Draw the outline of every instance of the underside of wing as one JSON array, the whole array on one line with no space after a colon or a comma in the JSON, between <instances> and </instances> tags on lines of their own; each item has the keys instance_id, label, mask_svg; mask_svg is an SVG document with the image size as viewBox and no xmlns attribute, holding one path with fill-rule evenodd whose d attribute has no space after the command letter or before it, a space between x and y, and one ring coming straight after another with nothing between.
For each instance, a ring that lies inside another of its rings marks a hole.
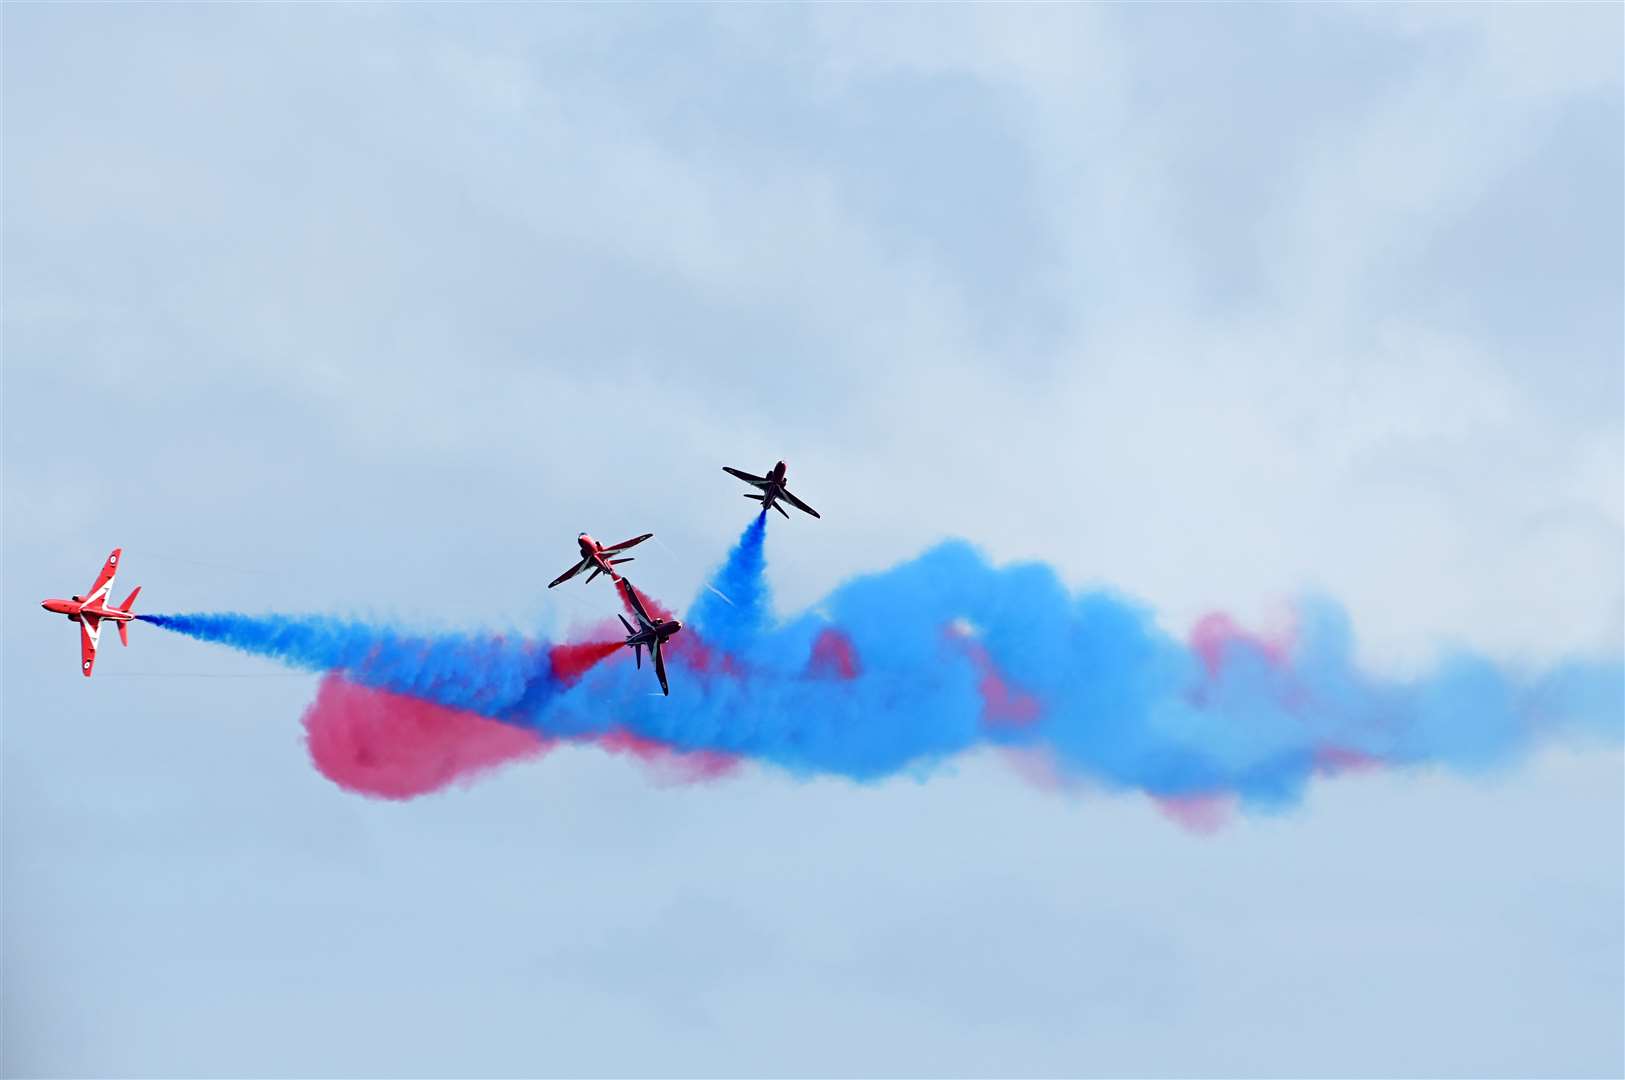
<instances>
[{"instance_id":1,"label":"underside of wing","mask_svg":"<svg viewBox=\"0 0 1625 1080\"><path fill-rule=\"evenodd\" d=\"M789 489L781 489L782 497L792 505L812 516L816 518L822 517L819 513L787 490Z\"/></svg>"},{"instance_id":2,"label":"underside of wing","mask_svg":"<svg viewBox=\"0 0 1625 1080\"><path fill-rule=\"evenodd\" d=\"M121 555L121 549L114 549L105 562L97 578L85 596L85 603L93 605L103 600L111 588Z\"/></svg>"},{"instance_id":3,"label":"underside of wing","mask_svg":"<svg viewBox=\"0 0 1625 1080\"><path fill-rule=\"evenodd\" d=\"M628 549L641 543L653 537L653 533L645 533L633 538L603 549L604 552L609 553L619 552Z\"/></svg>"},{"instance_id":4,"label":"underside of wing","mask_svg":"<svg viewBox=\"0 0 1625 1080\"><path fill-rule=\"evenodd\" d=\"M91 675L99 640L99 620L92 616L82 616L79 624L81 631L81 645L82 673L87 677Z\"/></svg>"},{"instance_id":5,"label":"underside of wing","mask_svg":"<svg viewBox=\"0 0 1625 1080\"><path fill-rule=\"evenodd\" d=\"M642 624L647 625L652 625L652 621L635 589L628 580L622 578L621 583L625 596Z\"/></svg>"},{"instance_id":6,"label":"underside of wing","mask_svg":"<svg viewBox=\"0 0 1625 1080\"><path fill-rule=\"evenodd\" d=\"M724 470L737 478L760 487L766 485L768 482L766 478L745 472L731 467L723 466Z\"/></svg>"},{"instance_id":7,"label":"underside of wing","mask_svg":"<svg viewBox=\"0 0 1625 1080\"><path fill-rule=\"evenodd\" d=\"M551 588L571 578L577 574L587 566L590 561L584 558L553 580L547 587Z\"/></svg>"},{"instance_id":8,"label":"underside of wing","mask_svg":"<svg viewBox=\"0 0 1625 1080\"><path fill-rule=\"evenodd\" d=\"M658 640L651 647L656 675L661 686L663 694L669 696L669 686L663 660L663 653Z\"/></svg>"}]
</instances>

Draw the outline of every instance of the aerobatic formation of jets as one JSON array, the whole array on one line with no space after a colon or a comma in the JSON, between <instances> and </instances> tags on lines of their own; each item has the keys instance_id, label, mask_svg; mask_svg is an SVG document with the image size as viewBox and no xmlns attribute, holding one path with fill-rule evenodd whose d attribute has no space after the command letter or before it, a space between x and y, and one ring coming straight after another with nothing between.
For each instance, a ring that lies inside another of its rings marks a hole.
<instances>
[{"instance_id":1,"label":"aerobatic formation of jets","mask_svg":"<svg viewBox=\"0 0 1625 1080\"><path fill-rule=\"evenodd\" d=\"M627 632L624 644L633 649L636 665L640 670L643 648L649 649L654 671L664 695L669 695L669 686L661 650L664 643L683 628L680 620L651 617L634 587L614 568L634 559L621 554L654 536L648 532L614 545L604 546L584 531L578 535L579 560L547 585L549 589L590 569L586 582L606 574L621 590L636 619L636 627L622 615L617 615ZM86 596L42 601L42 607L80 624L82 673L87 677L92 674L102 623L109 620L116 625L122 644L128 645L127 626L134 617L131 609L141 587L135 588L120 606L107 605L122 549L115 549L109 556ZM725 471L758 489L744 496L762 504L763 513L774 508L788 519L781 500L814 517L822 515L787 490L787 465L779 460L765 477L724 466Z\"/></svg>"}]
</instances>

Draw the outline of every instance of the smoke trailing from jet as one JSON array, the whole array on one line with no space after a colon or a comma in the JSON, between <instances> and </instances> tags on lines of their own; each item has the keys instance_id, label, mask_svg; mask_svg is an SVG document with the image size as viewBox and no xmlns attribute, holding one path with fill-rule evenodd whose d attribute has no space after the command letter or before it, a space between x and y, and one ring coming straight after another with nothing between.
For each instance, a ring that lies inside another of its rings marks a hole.
<instances>
[{"instance_id":1,"label":"smoke trailing from jet","mask_svg":"<svg viewBox=\"0 0 1625 1080\"><path fill-rule=\"evenodd\" d=\"M1295 802L1312 778L1358 767L1439 765L1469 772L1508 762L1543 742L1575 738L1620 741L1625 668L1618 660L1565 662L1542 671L1515 670L1469 652L1450 652L1414 679L1383 679L1358 670L1345 612L1324 599L1302 603L1290 642L1249 636L1223 616L1209 616L1183 641L1158 629L1148 608L1111 590L1069 591L1050 567L1034 563L995 567L966 542L948 542L896 567L850 580L809 611L782 621L772 618L765 578L765 515L756 516L700 595L666 651L672 695L660 698L651 675L616 657L614 641L577 646L468 634L426 636L322 617L215 615L141 616L149 623L340 677L347 685L531 732L524 753L561 741L582 741L684 763L688 780L717 775L742 758L804 777L831 775L866 781L921 771L978 747L1004 747L1023 768L1059 785L1082 782L1151 794L1193 828L1208 827L1216 799L1269 807ZM314 753L324 716L320 700L306 717ZM404 710L379 697L367 707L381 716ZM457 778L455 765L442 777L422 791Z\"/></svg>"},{"instance_id":2,"label":"smoke trailing from jet","mask_svg":"<svg viewBox=\"0 0 1625 1080\"><path fill-rule=\"evenodd\" d=\"M766 583L764 554L766 510L757 515L731 550L722 567L692 605L691 623L701 628L710 643L725 650L744 649L761 633L769 619L770 594Z\"/></svg>"},{"instance_id":3,"label":"smoke trailing from jet","mask_svg":"<svg viewBox=\"0 0 1625 1080\"><path fill-rule=\"evenodd\" d=\"M215 642L314 672L342 671L352 682L494 717L523 703L541 705L563 683L553 675L548 643L495 635L418 635L365 623L323 616L221 614L141 615L140 620L202 640Z\"/></svg>"}]
</instances>

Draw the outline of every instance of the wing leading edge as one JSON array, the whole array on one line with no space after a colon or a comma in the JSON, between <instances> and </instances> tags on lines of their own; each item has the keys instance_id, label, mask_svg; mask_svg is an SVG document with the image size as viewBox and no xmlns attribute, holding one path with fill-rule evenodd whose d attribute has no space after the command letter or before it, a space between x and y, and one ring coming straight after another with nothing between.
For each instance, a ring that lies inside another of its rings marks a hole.
<instances>
[{"instance_id":1,"label":"wing leading edge","mask_svg":"<svg viewBox=\"0 0 1625 1080\"><path fill-rule=\"evenodd\" d=\"M82 674L86 677L91 676L99 641L99 617L81 614L79 623L81 634Z\"/></svg>"},{"instance_id":2,"label":"wing leading edge","mask_svg":"<svg viewBox=\"0 0 1625 1080\"><path fill-rule=\"evenodd\" d=\"M663 660L663 654L658 637L651 646L655 671L659 682L662 688L663 695L669 696L669 686Z\"/></svg>"},{"instance_id":3,"label":"wing leading edge","mask_svg":"<svg viewBox=\"0 0 1625 1080\"><path fill-rule=\"evenodd\" d=\"M794 506L806 513L816 518L822 518L819 513L794 495L787 489L781 487L781 494L784 499Z\"/></svg>"},{"instance_id":4,"label":"wing leading edge","mask_svg":"<svg viewBox=\"0 0 1625 1080\"><path fill-rule=\"evenodd\" d=\"M606 553L616 553L633 547L653 537L654 533L645 533L623 542L601 549Z\"/></svg>"},{"instance_id":5,"label":"wing leading edge","mask_svg":"<svg viewBox=\"0 0 1625 1080\"><path fill-rule=\"evenodd\" d=\"M110 590L113 583L122 549L116 547L108 557L95 581L86 595L84 601L88 605L94 605L105 599Z\"/></svg>"},{"instance_id":6,"label":"wing leading edge","mask_svg":"<svg viewBox=\"0 0 1625 1080\"><path fill-rule=\"evenodd\" d=\"M573 577L584 569L589 564L590 560L584 558L553 580L547 587L551 588Z\"/></svg>"}]
</instances>

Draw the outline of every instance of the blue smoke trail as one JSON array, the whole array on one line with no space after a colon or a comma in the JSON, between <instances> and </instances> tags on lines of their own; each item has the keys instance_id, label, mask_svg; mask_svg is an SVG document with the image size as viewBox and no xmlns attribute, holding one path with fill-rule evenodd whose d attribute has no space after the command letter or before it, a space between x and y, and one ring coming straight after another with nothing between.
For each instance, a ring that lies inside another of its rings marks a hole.
<instances>
[{"instance_id":1,"label":"blue smoke trail","mask_svg":"<svg viewBox=\"0 0 1625 1080\"><path fill-rule=\"evenodd\" d=\"M1418 679L1381 680L1357 669L1347 617L1330 601L1303 605L1297 639L1286 656L1242 637L1224 642L1217 662L1157 628L1148 609L1107 589L1072 594L1047 565L993 567L966 542L949 542L892 569L849 581L811 612L779 624L769 619L762 572L766 516L757 516L711 581L732 603L702 592L668 652L672 696L651 696L651 674L616 660L598 664L573 686L551 677L544 645L465 636L428 639L331 619L233 616L148 616L151 623L314 669L342 669L365 684L468 709L556 737L584 737L622 728L680 751L715 751L775 765L799 776L831 774L865 781L921 769L981 745L1039 751L1061 775L1166 797L1233 794L1254 805L1290 804L1329 762L1352 760L1476 770L1506 762L1548 740L1590 738L1616 745L1625 733L1625 666L1617 660L1567 662L1543 673L1518 672L1466 652L1448 655Z\"/></svg>"},{"instance_id":2,"label":"blue smoke trail","mask_svg":"<svg viewBox=\"0 0 1625 1080\"><path fill-rule=\"evenodd\" d=\"M766 623L770 596L766 583L764 550L766 515L765 509L750 524L730 552L722 568L714 575L709 587L700 594L691 608L691 622L701 628L709 641L726 650L732 651L746 648L761 632Z\"/></svg>"},{"instance_id":3,"label":"blue smoke trail","mask_svg":"<svg viewBox=\"0 0 1625 1080\"><path fill-rule=\"evenodd\" d=\"M545 643L495 636L454 635L414 636L391 629L323 616L215 614L139 615L136 619L199 639L215 642L314 672L340 671L357 683L499 718L528 711L523 706L540 706L558 690Z\"/></svg>"}]
</instances>

